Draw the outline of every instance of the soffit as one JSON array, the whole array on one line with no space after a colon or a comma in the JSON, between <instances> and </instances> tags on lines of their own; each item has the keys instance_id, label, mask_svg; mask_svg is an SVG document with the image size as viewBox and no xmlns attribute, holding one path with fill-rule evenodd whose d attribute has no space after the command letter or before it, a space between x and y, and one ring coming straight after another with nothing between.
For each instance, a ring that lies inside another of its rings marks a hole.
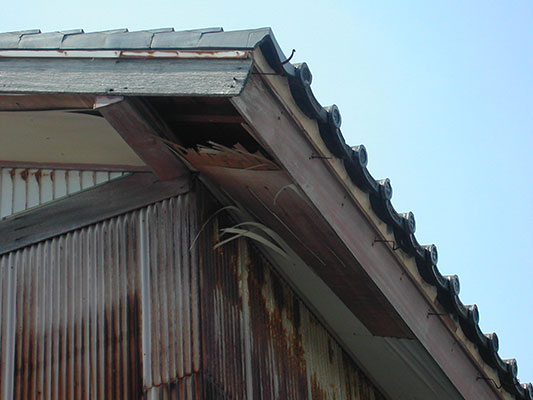
<instances>
[{"instance_id":1,"label":"soffit","mask_svg":"<svg viewBox=\"0 0 533 400\"><path fill-rule=\"evenodd\" d=\"M79 112L57 111L26 111L22 112L0 112L0 161L59 164L101 164L139 167L145 165L109 124L105 119L99 116Z\"/></svg>"}]
</instances>

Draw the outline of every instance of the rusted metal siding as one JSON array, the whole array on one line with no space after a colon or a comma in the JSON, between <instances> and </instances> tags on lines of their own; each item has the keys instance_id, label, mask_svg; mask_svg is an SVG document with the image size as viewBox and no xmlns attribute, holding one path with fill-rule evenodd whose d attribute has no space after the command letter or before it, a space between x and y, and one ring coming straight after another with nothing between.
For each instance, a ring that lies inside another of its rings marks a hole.
<instances>
[{"instance_id":1,"label":"rusted metal siding","mask_svg":"<svg viewBox=\"0 0 533 400\"><path fill-rule=\"evenodd\" d=\"M14 354L14 345L13 341L15 328L14 319L15 304L13 293L15 289L14 271L11 266L13 261L13 255L0 258L0 311L1 315L0 322L0 399L12 399L11 395L13 387L12 376L12 369Z\"/></svg>"},{"instance_id":2,"label":"rusted metal siding","mask_svg":"<svg viewBox=\"0 0 533 400\"><path fill-rule=\"evenodd\" d=\"M200 360L200 333L198 271L196 259L196 249L189 249L195 233L196 217L195 204L189 200L194 196L190 194L155 204L141 211L140 216L144 246L141 251L142 264L146 266L143 279L145 283L144 297L143 338L147 351L143 352L144 360L144 384L147 399L201 399Z\"/></svg>"},{"instance_id":3,"label":"rusted metal siding","mask_svg":"<svg viewBox=\"0 0 533 400\"><path fill-rule=\"evenodd\" d=\"M243 269L239 262L239 241L233 241L217 251L213 251L213 247L217 240L218 218L211 223L201 233L200 250L199 254L201 267L202 341L202 370L204 374L204 398L209 399L229 398L240 399L247 399L247 384L251 383L252 379L250 372L249 353L250 349L246 327L242 295L243 291L241 274Z\"/></svg>"},{"instance_id":4,"label":"rusted metal siding","mask_svg":"<svg viewBox=\"0 0 533 400\"><path fill-rule=\"evenodd\" d=\"M221 213L202 232L200 257L202 314L203 362L202 366L205 378L205 398L258 399L321 399L380 400L384 399L374 384L368 379L351 358L256 248L244 239L237 239L213 250L214 244L219 240L217 233L220 227L228 226L229 222L220 217ZM204 220L215 213L217 209L213 208L205 214Z\"/></svg>"},{"instance_id":5,"label":"rusted metal siding","mask_svg":"<svg viewBox=\"0 0 533 400\"><path fill-rule=\"evenodd\" d=\"M39 169L11 168L0 168L0 218L2 218L63 197L111 180L123 176L124 172L91 171Z\"/></svg>"},{"instance_id":6,"label":"rusted metal siding","mask_svg":"<svg viewBox=\"0 0 533 400\"><path fill-rule=\"evenodd\" d=\"M12 383L12 395L14 399L103 398L127 398L140 392L139 333L137 315L138 304L134 294L138 292L137 265L130 255L135 253L137 245L137 219L130 214L120 218L113 219L36 244L2 257L2 263L14 271L12 296L15 306L14 319L14 357L11 363L3 363L3 385L10 378Z\"/></svg>"},{"instance_id":7,"label":"rusted metal siding","mask_svg":"<svg viewBox=\"0 0 533 400\"><path fill-rule=\"evenodd\" d=\"M190 203L190 195L184 195L3 255L0 259L0 362L0 399L102 399L165 398L186 399L199 398L200 384L198 375L200 350L197 282L197 271L194 253L189 251L190 237L194 235L195 220L194 205Z\"/></svg>"},{"instance_id":8,"label":"rusted metal siding","mask_svg":"<svg viewBox=\"0 0 533 400\"><path fill-rule=\"evenodd\" d=\"M189 193L0 256L0 393L2 399L92 399L97 398L136 399L327 399L382 400L382 396L317 319L252 244L240 238L214 250L220 227L229 223L219 214L197 232L197 220L206 221L205 213L198 217L197 194Z\"/></svg>"}]
</instances>

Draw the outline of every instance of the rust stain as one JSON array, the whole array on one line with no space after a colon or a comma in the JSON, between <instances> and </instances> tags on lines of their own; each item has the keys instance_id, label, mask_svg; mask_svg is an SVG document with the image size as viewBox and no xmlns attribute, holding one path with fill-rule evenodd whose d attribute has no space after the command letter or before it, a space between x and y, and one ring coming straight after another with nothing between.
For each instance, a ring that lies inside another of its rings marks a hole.
<instances>
[{"instance_id":1,"label":"rust stain","mask_svg":"<svg viewBox=\"0 0 533 400\"><path fill-rule=\"evenodd\" d=\"M29 175L29 171L27 169L23 170L20 174L22 180L27 181Z\"/></svg>"},{"instance_id":2,"label":"rust stain","mask_svg":"<svg viewBox=\"0 0 533 400\"><path fill-rule=\"evenodd\" d=\"M42 184L41 183L42 174L43 174L42 170L37 170L35 174L36 182L37 180L38 185Z\"/></svg>"},{"instance_id":3,"label":"rust stain","mask_svg":"<svg viewBox=\"0 0 533 400\"><path fill-rule=\"evenodd\" d=\"M331 399L332 400L336 397L329 397L327 393L322 389L315 376L314 375L311 379L311 389L312 399L327 400Z\"/></svg>"}]
</instances>

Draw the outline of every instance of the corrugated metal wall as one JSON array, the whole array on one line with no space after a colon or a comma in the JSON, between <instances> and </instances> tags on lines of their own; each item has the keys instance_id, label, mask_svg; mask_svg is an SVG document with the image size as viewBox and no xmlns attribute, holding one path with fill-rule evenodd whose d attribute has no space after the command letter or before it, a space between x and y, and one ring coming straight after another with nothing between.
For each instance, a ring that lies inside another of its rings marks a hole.
<instances>
[{"instance_id":1,"label":"corrugated metal wall","mask_svg":"<svg viewBox=\"0 0 533 400\"><path fill-rule=\"evenodd\" d=\"M134 310L137 306L134 297L129 298L128 293L136 293L139 289L136 281L137 265L127 265L127 254L135 250L136 223L127 217L107 221L85 229L57 237L1 257L2 275L6 276L6 271L13 270L11 302L14 306L14 337L6 336L2 344L2 387L5 399L103 398L118 394L138 391L139 380L138 352L129 351L138 347ZM4 352L14 352L14 357L7 361ZM13 350L3 345L8 342L15 344Z\"/></svg>"},{"instance_id":2,"label":"corrugated metal wall","mask_svg":"<svg viewBox=\"0 0 533 400\"><path fill-rule=\"evenodd\" d=\"M219 226L229 226L218 213L212 224L203 229L200 252L203 354L203 370L205 378L205 399L321 399L380 400L384 398L324 327L253 245L240 238L214 250ZM212 209L204 218L217 210Z\"/></svg>"},{"instance_id":3,"label":"corrugated metal wall","mask_svg":"<svg viewBox=\"0 0 533 400\"><path fill-rule=\"evenodd\" d=\"M200 389L193 375L199 370L199 323L197 293L197 270L193 252L189 252L189 237L194 234L195 215L189 206L190 195L184 195L25 248L0 257L0 358L1 362L0 391L3 399L135 399L146 393L146 398L156 398L160 394L174 394L173 398L192 398Z\"/></svg>"},{"instance_id":4,"label":"corrugated metal wall","mask_svg":"<svg viewBox=\"0 0 533 400\"><path fill-rule=\"evenodd\" d=\"M203 209L208 197L202 189L202 195L190 193L0 256L0 393L2 399L136 399L328 399L379 400L383 397L258 251L242 238L214 250L219 227L228 223L220 213L202 228L196 241L198 223L213 215L213 210L198 217L197 196Z\"/></svg>"},{"instance_id":5,"label":"corrugated metal wall","mask_svg":"<svg viewBox=\"0 0 533 400\"><path fill-rule=\"evenodd\" d=\"M143 351L144 360L144 385L147 399L201 399L200 366L200 332L198 268L196 253L190 246L196 231L196 204L189 200L195 196L190 194L153 205L141 211L140 215L142 226L142 242L146 244L142 248L141 257L144 268L143 284L145 287L143 301L143 337L144 347L150 351Z\"/></svg>"},{"instance_id":6,"label":"corrugated metal wall","mask_svg":"<svg viewBox=\"0 0 533 400\"><path fill-rule=\"evenodd\" d=\"M0 218L8 216L42 204L80 191L122 176L124 172L90 171L39 169L5 168L0 168Z\"/></svg>"}]
</instances>

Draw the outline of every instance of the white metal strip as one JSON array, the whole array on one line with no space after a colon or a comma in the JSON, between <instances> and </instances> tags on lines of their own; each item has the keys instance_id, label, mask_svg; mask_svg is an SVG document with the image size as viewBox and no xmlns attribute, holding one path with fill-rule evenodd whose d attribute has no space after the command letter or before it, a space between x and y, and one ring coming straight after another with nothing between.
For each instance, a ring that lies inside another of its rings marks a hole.
<instances>
[{"instance_id":1,"label":"white metal strip","mask_svg":"<svg viewBox=\"0 0 533 400\"><path fill-rule=\"evenodd\" d=\"M0 50L0 57L23 58L166 58L189 59L224 59L228 58L239 59L248 58L250 55L250 51L240 50L197 50L193 51L189 50Z\"/></svg>"},{"instance_id":2,"label":"white metal strip","mask_svg":"<svg viewBox=\"0 0 533 400\"><path fill-rule=\"evenodd\" d=\"M125 172L86 171L41 169L7 168L0 168L0 218L4 218L46 203L50 202L123 176Z\"/></svg>"}]
</instances>

